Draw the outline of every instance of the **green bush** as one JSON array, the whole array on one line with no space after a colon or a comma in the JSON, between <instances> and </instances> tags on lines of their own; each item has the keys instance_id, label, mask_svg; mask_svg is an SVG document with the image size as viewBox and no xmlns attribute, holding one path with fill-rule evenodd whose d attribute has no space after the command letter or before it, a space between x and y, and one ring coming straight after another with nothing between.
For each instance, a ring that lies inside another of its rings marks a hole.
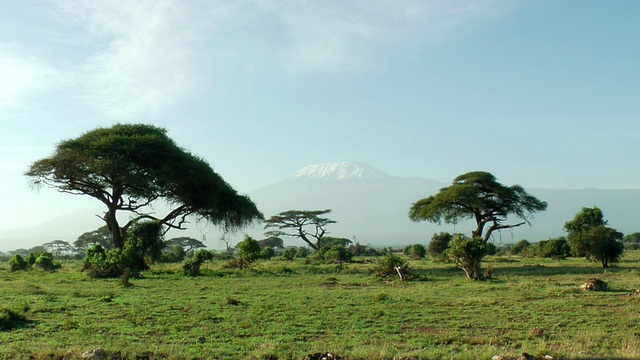
<instances>
[{"instance_id":1,"label":"green bush","mask_svg":"<svg viewBox=\"0 0 640 360\"><path fill-rule=\"evenodd\" d=\"M511 255L517 255L528 256L528 249L531 245L530 242L525 239L521 239L523 240L518 241L510 250Z\"/></svg>"},{"instance_id":2,"label":"green bush","mask_svg":"<svg viewBox=\"0 0 640 360\"><path fill-rule=\"evenodd\" d=\"M187 260L183 265L183 273L189 276L196 277L200 275L200 269L202 265L205 261L212 260L215 256L210 252L206 250L202 249L197 251L194 255L192 259Z\"/></svg>"},{"instance_id":3,"label":"green bush","mask_svg":"<svg viewBox=\"0 0 640 360\"><path fill-rule=\"evenodd\" d=\"M260 258L260 254L262 250L258 241L247 235L246 234L244 240L236 245L236 254L238 259L250 262Z\"/></svg>"},{"instance_id":4,"label":"green bush","mask_svg":"<svg viewBox=\"0 0 640 360\"><path fill-rule=\"evenodd\" d=\"M329 248L322 248L315 253L314 257L319 260L325 262L351 262L353 255L348 249L341 245L336 245Z\"/></svg>"},{"instance_id":5,"label":"green bush","mask_svg":"<svg viewBox=\"0 0 640 360\"><path fill-rule=\"evenodd\" d=\"M286 248L282 253L281 255L283 259L290 261L294 259L296 255L294 249L290 248Z\"/></svg>"},{"instance_id":6,"label":"green bush","mask_svg":"<svg viewBox=\"0 0 640 360\"><path fill-rule=\"evenodd\" d=\"M83 271L87 271L88 278L116 278L121 276L126 269L134 276L138 276L140 271L148 269L148 265L144 258L144 250L143 241L139 238L134 237L126 240L124 249L117 248L106 250L101 246L97 245L87 250L87 254L83 262Z\"/></svg>"},{"instance_id":7,"label":"green bush","mask_svg":"<svg viewBox=\"0 0 640 360\"><path fill-rule=\"evenodd\" d=\"M413 245L412 245L410 250L410 254L413 259L421 259L425 257L427 252L426 248L423 245L419 244L415 244Z\"/></svg>"},{"instance_id":8,"label":"green bush","mask_svg":"<svg viewBox=\"0 0 640 360\"><path fill-rule=\"evenodd\" d=\"M537 243L530 246L529 249L530 255L537 257L544 258L565 258L571 255L571 249L565 237L558 237L558 238L541 241Z\"/></svg>"},{"instance_id":9,"label":"green bush","mask_svg":"<svg viewBox=\"0 0 640 360\"><path fill-rule=\"evenodd\" d=\"M60 261L55 261L52 254L47 252L44 252L39 254L35 261L35 266L43 270L48 271L55 271L61 267Z\"/></svg>"},{"instance_id":10,"label":"green bush","mask_svg":"<svg viewBox=\"0 0 640 360\"><path fill-rule=\"evenodd\" d=\"M480 237L469 238L459 233L450 243L446 253L456 264L460 268L464 271L469 280L483 280L483 275L480 270L482 258L487 254L487 243Z\"/></svg>"},{"instance_id":11,"label":"green bush","mask_svg":"<svg viewBox=\"0 0 640 360\"><path fill-rule=\"evenodd\" d=\"M431 241L428 246L427 251L429 255L437 261L444 261L448 259L444 254L448 247L451 240L452 240L453 236L452 234L445 232L441 232L433 235Z\"/></svg>"},{"instance_id":12,"label":"green bush","mask_svg":"<svg viewBox=\"0 0 640 360\"><path fill-rule=\"evenodd\" d=\"M398 276L398 271L396 268L400 269L401 273L405 274L409 272L409 266L407 262L402 258L396 255L391 254L387 254L380 258L377 262L374 270L375 276L380 277L393 277Z\"/></svg>"},{"instance_id":13,"label":"green bush","mask_svg":"<svg viewBox=\"0 0 640 360\"><path fill-rule=\"evenodd\" d=\"M30 268L30 264L21 256L17 254L13 256L13 258L9 261L11 271L13 272L21 270L26 270Z\"/></svg>"},{"instance_id":14,"label":"green bush","mask_svg":"<svg viewBox=\"0 0 640 360\"><path fill-rule=\"evenodd\" d=\"M272 248L268 246L265 246L260 252L260 258L265 259L270 259L275 256L275 250Z\"/></svg>"}]
</instances>

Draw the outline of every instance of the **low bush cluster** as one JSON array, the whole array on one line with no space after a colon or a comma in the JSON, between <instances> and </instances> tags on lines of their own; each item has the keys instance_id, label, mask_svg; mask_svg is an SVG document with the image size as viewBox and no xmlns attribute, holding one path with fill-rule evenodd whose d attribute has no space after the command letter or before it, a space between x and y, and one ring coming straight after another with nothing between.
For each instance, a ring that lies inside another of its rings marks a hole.
<instances>
[{"instance_id":1,"label":"low bush cluster","mask_svg":"<svg viewBox=\"0 0 640 360\"><path fill-rule=\"evenodd\" d=\"M17 254L9 261L11 271L14 272L14 271L27 270L35 266L43 270L48 271L54 271L60 268L61 266L60 262L55 260L52 254L48 252L43 252L39 253L30 253L26 261L21 255Z\"/></svg>"}]
</instances>

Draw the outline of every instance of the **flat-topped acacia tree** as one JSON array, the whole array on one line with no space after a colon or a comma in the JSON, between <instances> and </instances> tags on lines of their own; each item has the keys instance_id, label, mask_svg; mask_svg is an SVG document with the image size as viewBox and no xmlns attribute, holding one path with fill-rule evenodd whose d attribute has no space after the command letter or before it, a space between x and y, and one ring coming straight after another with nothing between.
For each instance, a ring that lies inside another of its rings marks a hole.
<instances>
[{"instance_id":1,"label":"flat-topped acacia tree","mask_svg":"<svg viewBox=\"0 0 640 360\"><path fill-rule=\"evenodd\" d=\"M546 210L547 203L529 194L519 185L507 186L500 184L493 175L487 172L477 171L464 174L455 178L450 186L443 188L436 194L417 201L411 207L409 211L409 218L414 221L427 221L437 223L456 223L461 220L472 219L476 221L476 228L471 231L471 240L463 236L458 236L449 243L449 254L464 271L469 279L483 279L480 270L480 262L486 251L488 242L493 232L517 227L529 223L530 214ZM523 220L516 223L506 223L510 215Z\"/></svg>"},{"instance_id":2,"label":"flat-topped acacia tree","mask_svg":"<svg viewBox=\"0 0 640 360\"><path fill-rule=\"evenodd\" d=\"M482 238L485 243L490 239L492 233L497 230L513 228L529 223L530 214L546 210L547 203L529 194L520 185L507 186L500 184L492 173L478 171L463 174L454 179L452 185L441 189L438 193L418 201L411 206L409 213L409 218L414 221L426 221L438 223L442 221L446 223L456 223L461 220L472 219L476 221L476 227L471 233L472 238ZM510 214L524 221L512 224L505 224Z\"/></svg>"},{"instance_id":3,"label":"flat-topped acacia tree","mask_svg":"<svg viewBox=\"0 0 640 360\"><path fill-rule=\"evenodd\" d=\"M117 124L107 128L100 128L87 132L76 138L62 141L57 146L53 155L34 162L25 174L36 189L46 186L54 188L61 192L94 197L104 204L107 209L102 217L110 232L114 247L123 248L127 230L134 224L142 220L159 222L165 226L165 231L170 228L183 229L190 214L222 227L227 231L239 229L264 218L254 203L246 196L239 194L202 159L181 148L167 136L165 129L151 125L139 124ZM165 200L171 207L165 216L156 216L148 207L157 200ZM132 215L127 223L120 225L117 216L118 212L128 212Z\"/></svg>"}]
</instances>

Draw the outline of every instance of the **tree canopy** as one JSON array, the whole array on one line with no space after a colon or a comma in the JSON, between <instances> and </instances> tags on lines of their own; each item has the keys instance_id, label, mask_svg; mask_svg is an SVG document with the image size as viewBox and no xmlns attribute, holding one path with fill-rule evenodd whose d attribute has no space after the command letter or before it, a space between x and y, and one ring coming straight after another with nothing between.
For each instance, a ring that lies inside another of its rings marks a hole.
<instances>
[{"instance_id":1,"label":"tree canopy","mask_svg":"<svg viewBox=\"0 0 640 360\"><path fill-rule=\"evenodd\" d=\"M175 142L167 136L165 129L151 125L139 124L117 124L111 127L94 129L78 137L60 142L52 156L35 161L25 174L35 188L49 186L61 192L91 196L102 202L108 208L102 217L109 229L115 247L122 248L127 230L133 224L143 219L161 222L167 228L183 229L189 215L193 215L204 219L227 230L236 230L264 217L247 196L240 195L202 159L177 146ZM172 208L163 216L156 216L148 207L158 199L164 199ZM120 226L116 214L120 211L130 212L132 216L124 226Z\"/></svg>"},{"instance_id":2,"label":"tree canopy","mask_svg":"<svg viewBox=\"0 0 640 360\"><path fill-rule=\"evenodd\" d=\"M605 269L611 263L618 261L624 251L623 234L612 228L606 226L607 222L604 218L603 212L596 206L589 208L584 207L575 216L573 220L569 221L564 224L564 229L568 234L568 241L572 254L576 256L583 256L588 260L592 260L599 261Z\"/></svg>"},{"instance_id":3,"label":"tree canopy","mask_svg":"<svg viewBox=\"0 0 640 360\"><path fill-rule=\"evenodd\" d=\"M325 210L314 210L310 211L300 210L291 210L283 212L273 216L265 221L265 229L272 228L276 229L268 231L264 235L272 237L288 236L300 238L311 247L316 250L320 249L323 245L321 241L326 232L325 227L329 224L336 223L336 221L321 216L331 212L330 208Z\"/></svg>"},{"instance_id":4,"label":"tree canopy","mask_svg":"<svg viewBox=\"0 0 640 360\"><path fill-rule=\"evenodd\" d=\"M436 194L415 202L411 207L409 213L409 218L414 221L427 221L437 223L445 222L454 224L462 220L471 219L475 220L476 228L471 232L472 237L480 237L487 243L493 231L517 227L529 223L530 215L536 212L544 211L548 204L529 194L520 185L506 186L499 183L493 175L487 172L476 171L464 174L455 178L451 186L443 188ZM514 224L505 224L510 214L524 221Z\"/></svg>"}]
</instances>

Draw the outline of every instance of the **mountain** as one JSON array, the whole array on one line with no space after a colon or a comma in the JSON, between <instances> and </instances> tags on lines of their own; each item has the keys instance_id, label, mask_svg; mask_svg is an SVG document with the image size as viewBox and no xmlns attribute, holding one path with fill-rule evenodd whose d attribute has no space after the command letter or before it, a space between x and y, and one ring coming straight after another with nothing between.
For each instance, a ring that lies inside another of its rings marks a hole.
<instances>
[{"instance_id":1,"label":"mountain","mask_svg":"<svg viewBox=\"0 0 640 360\"><path fill-rule=\"evenodd\" d=\"M408 178L396 177L362 163L340 162L310 165L275 183L254 191L248 194L267 218L280 212L290 210L309 210L332 209L329 217L338 222L328 227L329 235L356 240L361 243L379 246L398 246L416 243L427 244L433 234L441 231L469 233L474 226L472 221L461 222L455 226L447 224L438 225L426 222L415 223L408 219L408 210L415 201L437 193L439 189L450 184L430 179L416 177ZM582 207L599 206L611 226L626 234L640 230L640 189L585 189L575 190L530 188L525 190L540 199L548 202L548 210L534 215L531 220L532 226L525 225L496 234L493 239L497 243L512 243L524 238L532 242L565 235L562 229L564 222L571 220ZM101 214L102 209L96 208L65 214L40 225L25 229L0 231L0 250L27 248L57 239L73 242L79 235L103 225L102 221L93 214ZM191 223L186 231L171 230L165 237L189 236L203 240L210 248L221 248L220 233L217 229ZM231 244L240 241L245 233L259 239L265 236L261 224L229 237ZM298 239L284 239L287 245L303 245Z\"/></svg>"},{"instance_id":2,"label":"mountain","mask_svg":"<svg viewBox=\"0 0 640 360\"><path fill-rule=\"evenodd\" d=\"M395 244L421 241L425 243L426 234L424 225L411 222L407 216L410 205L420 198L428 196L438 191L444 184L435 180L420 178L402 178L389 175L366 164L343 162L311 165L299 170L292 176L248 194L267 218L282 211L295 209L300 210L333 209L328 216L338 222L327 228L331 236L338 236L356 240L364 244L370 243L376 245Z\"/></svg>"},{"instance_id":3,"label":"mountain","mask_svg":"<svg viewBox=\"0 0 640 360\"><path fill-rule=\"evenodd\" d=\"M404 178L392 176L365 164L343 162L311 165L299 170L292 176L248 194L267 218L279 212L295 209L300 210L333 209L329 217L337 222L328 228L330 235L351 239L355 237L360 243L378 245L397 245L428 242L433 234L441 231L469 233L475 224L469 220L455 225L445 224L439 225L426 222L414 223L407 218L408 210L415 201L437 193L440 188L450 185L432 179L418 178ZM625 233L640 231L640 212L637 207L640 202L640 189L603 190L597 189L566 190L562 189L533 189L526 190L540 199L548 202L547 211L532 215L531 224L503 231L494 235L494 241L498 243L512 243L524 238L534 242L565 235L562 229L564 222L571 220L582 207L598 206L602 209L609 225ZM249 233L260 238L261 233Z\"/></svg>"}]
</instances>

